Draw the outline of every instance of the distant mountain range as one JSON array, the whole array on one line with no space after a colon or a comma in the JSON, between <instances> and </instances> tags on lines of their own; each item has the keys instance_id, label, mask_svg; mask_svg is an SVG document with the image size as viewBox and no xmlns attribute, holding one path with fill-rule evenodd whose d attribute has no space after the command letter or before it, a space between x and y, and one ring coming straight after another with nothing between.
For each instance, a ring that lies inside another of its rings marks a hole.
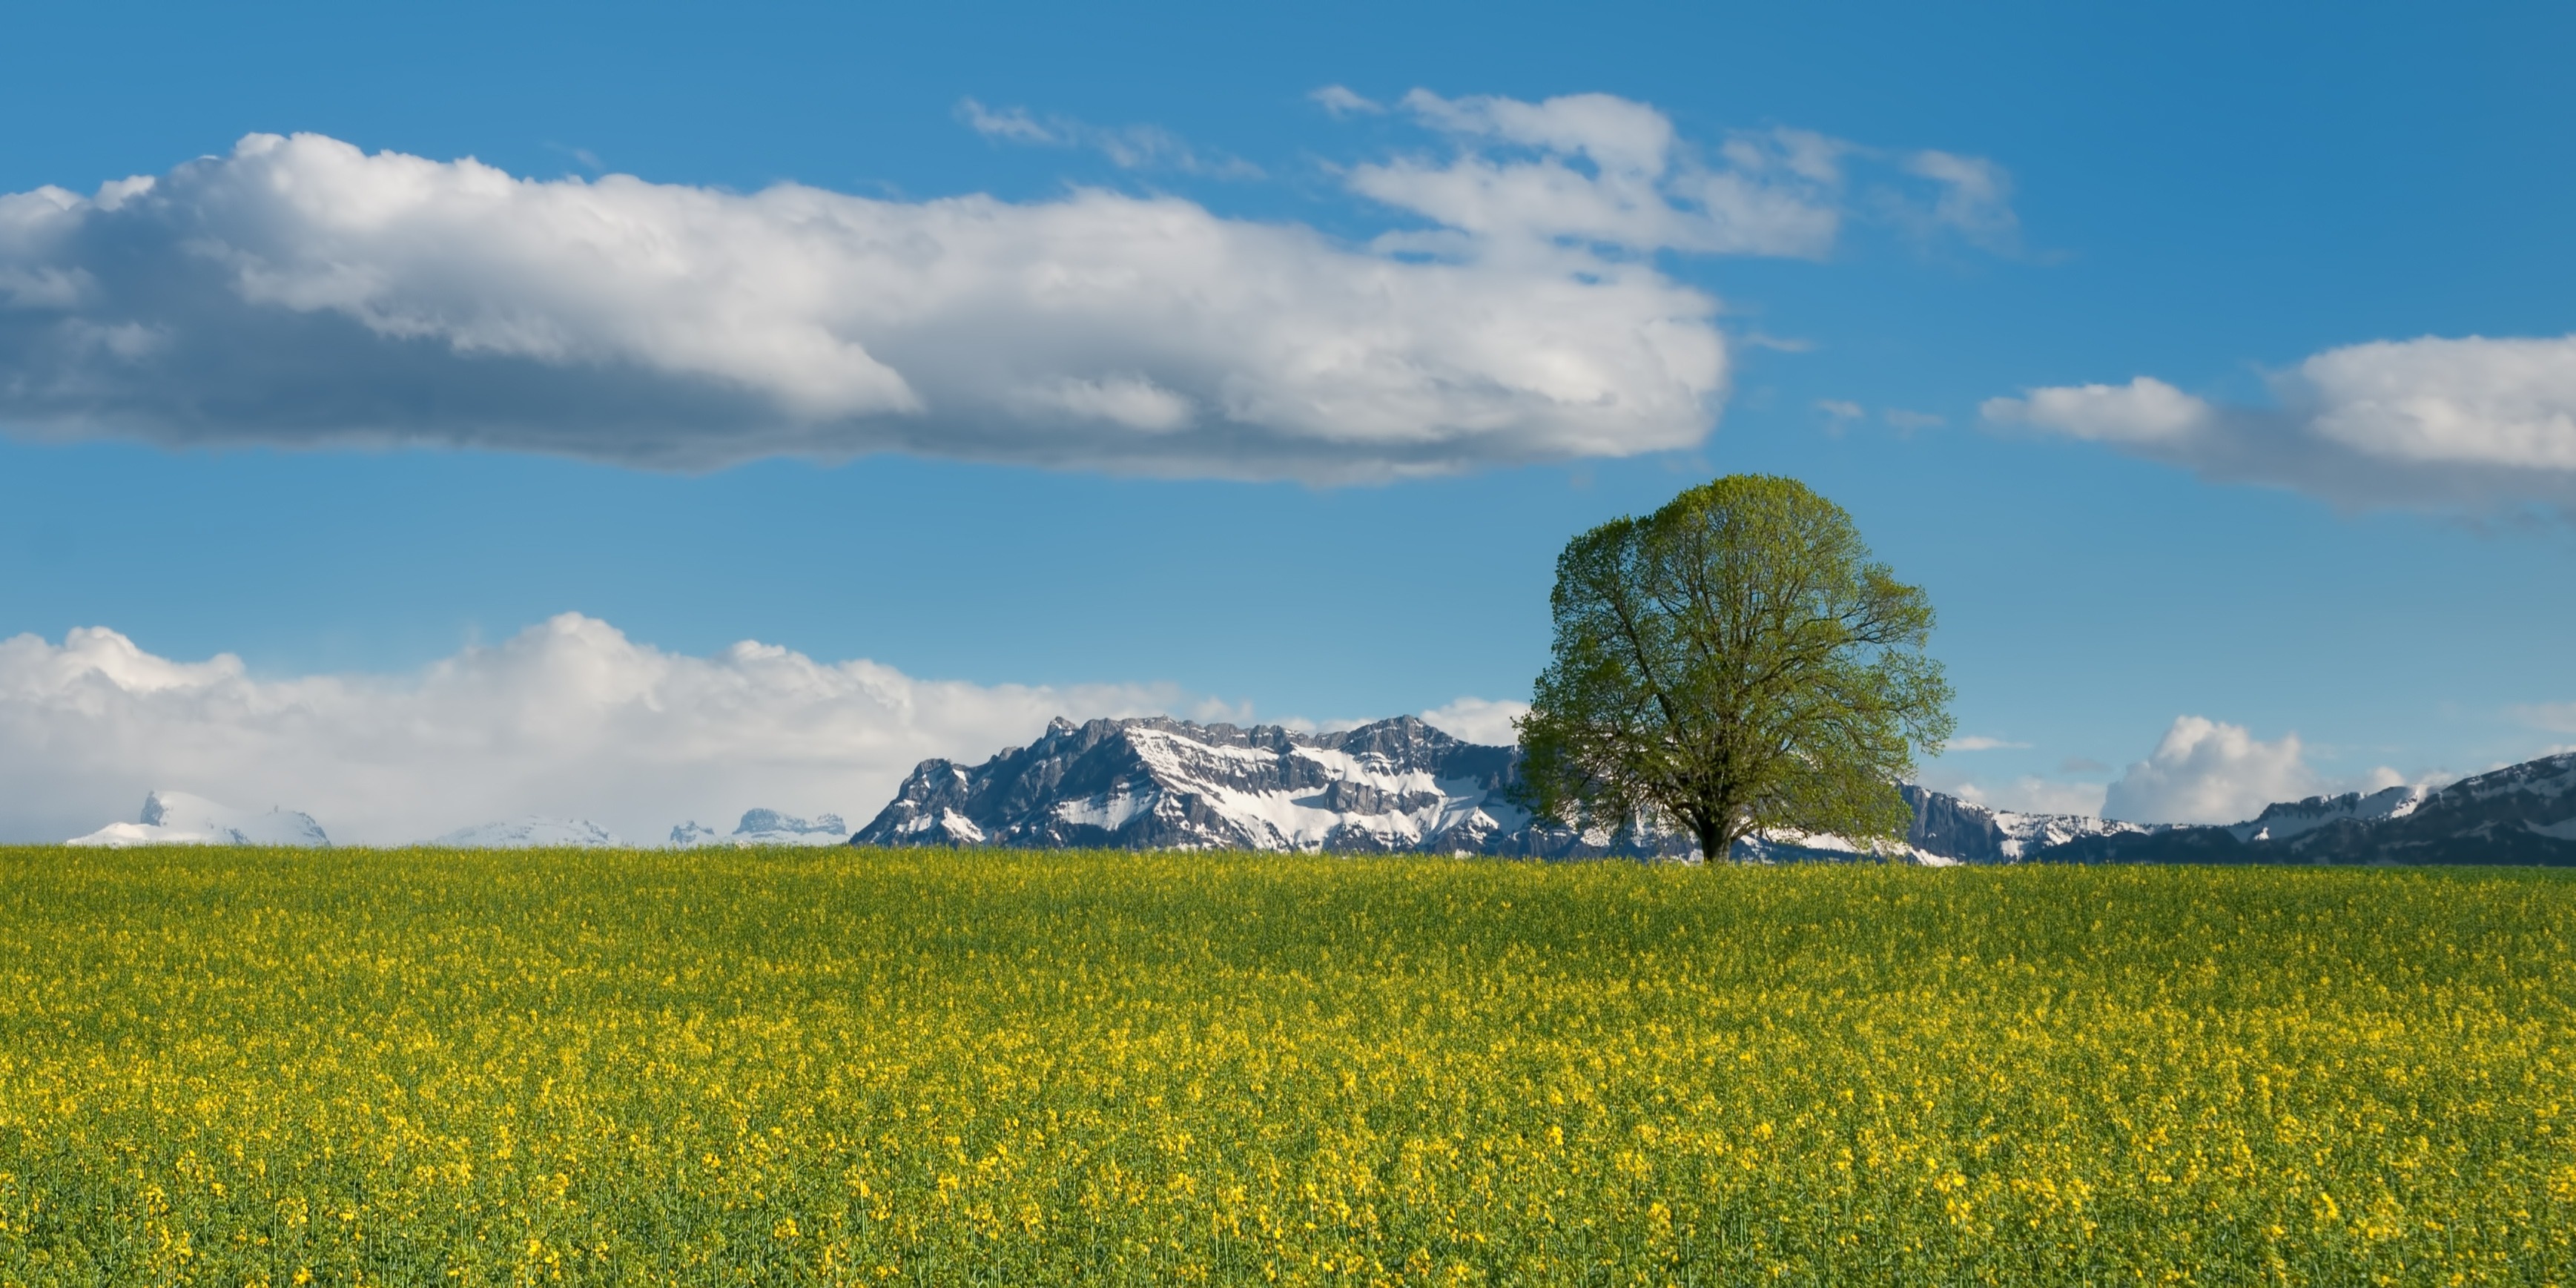
<instances>
[{"instance_id":1,"label":"distant mountain range","mask_svg":"<svg viewBox=\"0 0 2576 1288\"><path fill-rule=\"evenodd\" d=\"M308 814L276 807L264 813L237 809L195 795L172 791L150 791L135 823L115 822L67 843L76 846L119 848L155 844L208 844L318 847L332 844L321 826Z\"/></svg>"},{"instance_id":2,"label":"distant mountain range","mask_svg":"<svg viewBox=\"0 0 2576 1288\"><path fill-rule=\"evenodd\" d=\"M625 842L610 830L587 820L525 815L521 818L478 824L444 834L424 844L444 848L473 849L576 848L621 847Z\"/></svg>"},{"instance_id":3,"label":"distant mountain range","mask_svg":"<svg viewBox=\"0 0 2576 1288\"><path fill-rule=\"evenodd\" d=\"M2576 865L2576 752L2534 760L2455 782L2437 791L2400 787L2367 795L2349 794L2271 805L2253 820L2227 826L2187 826L2087 837L2043 851L2041 858L2067 862Z\"/></svg>"},{"instance_id":4,"label":"distant mountain range","mask_svg":"<svg viewBox=\"0 0 2576 1288\"><path fill-rule=\"evenodd\" d=\"M1325 734L1148 717L1052 723L1037 741L969 767L938 758L918 764L889 804L853 835L836 814L805 819L753 808L729 835L691 821L670 830L671 847L792 845L1074 847L1573 857L1696 857L1694 837L1649 827L1580 830L1538 823L1517 799L1518 749L1465 742L1410 716ZM1914 817L1904 843L1884 856L1929 865L2059 862L2576 865L2576 752L2534 760L2432 789L2407 787L2273 804L2251 820L2225 826L2143 825L2082 816L1998 811L1909 784L1901 789ZM255 813L180 792L154 791L133 823L115 822L70 843L85 846L184 844L326 846L332 843L313 816L281 808ZM617 835L587 820L530 816L456 830L426 844L465 848L622 845ZM1739 841L1734 858L1761 861L1855 861L1863 848L1832 835L1777 832Z\"/></svg>"},{"instance_id":5,"label":"distant mountain range","mask_svg":"<svg viewBox=\"0 0 2576 1288\"><path fill-rule=\"evenodd\" d=\"M918 765L886 808L850 838L851 844L1474 854L1552 857L1696 855L1696 841L1685 834L1647 830L1575 830L1537 824L1515 798L1517 750L1463 742L1410 716L1322 735L1150 717L1053 723L1039 740L971 767L934 759ZM1904 846L1888 856L1929 864L2043 862L2576 863L2576 753L2529 762L2430 791L2410 787L2276 804L2251 821L2227 826L2143 825L2081 816L2001 812L1909 784L1902 791L1915 816ZM1762 860L1853 860L1861 847L1833 836L1777 833L1740 842L1735 858Z\"/></svg>"},{"instance_id":6,"label":"distant mountain range","mask_svg":"<svg viewBox=\"0 0 2576 1288\"><path fill-rule=\"evenodd\" d=\"M773 809L757 808L745 812L732 834L722 834L693 820L672 828L667 842L674 848L694 848L706 846L727 846L741 848L777 845L810 846L845 844L850 833L840 815L825 813L812 820L785 815Z\"/></svg>"}]
</instances>

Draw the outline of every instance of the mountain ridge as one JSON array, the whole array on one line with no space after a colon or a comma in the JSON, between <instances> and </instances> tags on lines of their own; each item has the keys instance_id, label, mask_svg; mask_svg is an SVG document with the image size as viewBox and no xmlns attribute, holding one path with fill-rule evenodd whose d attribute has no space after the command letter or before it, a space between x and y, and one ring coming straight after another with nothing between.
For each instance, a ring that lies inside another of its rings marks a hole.
<instances>
[{"instance_id":1,"label":"mountain ridge","mask_svg":"<svg viewBox=\"0 0 2576 1288\"><path fill-rule=\"evenodd\" d=\"M920 762L885 809L851 836L851 845L1238 849L1340 853L1416 852L1552 858L1587 857L1685 858L1698 854L1695 838L1650 827L1576 829L1542 824L1516 798L1518 749L1467 742L1409 715L1332 733L1305 733L1268 725L1201 724L1157 716L1052 722L1038 740L970 767L943 758ZM1887 856L1932 864L2018 861L2044 847L2108 831L2144 831L2139 825L2074 816L2000 812L1908 785L1916 820L1906 842ZM1833 836L1777 832L1740 841L1737 857L1771 861L1858 859L1864 848Z\"/></svg>"},{"instance_id":2,"label":"mountain ridge","mask_svg":"<svg viewBox=\"0 0 2576 1288\"><path fill-rule=\"evenodd\" d=\"M1032 848L1235 849L1337 853L1433 853L1533 857L1696 858L1696 842L1685 834L1648 827L1578 830L1539 823L1516 798L1518 749L1466 742L1409 715L1332 733L1304 733L1273 725L1203 724L1157 716L1052 722L1039 739L969 767L943 758L921 761L878 816L849 836L852 845ZM2089 816L1996 810L1912 784L1900 786L1914 817L1903 845L1866 847L1835 836L1773 831L1738 842L1733 858L1769 862L1887 858L1932 865L2061 862L2576 863L2576 753L2527 762L2432 791L2414 786L2274 803L2253 819L2226 825L2140 824Z\"/></svg>"},{"instance_id":3,"label":"mountain ridge","mask_svg":"<svg viewBox=\"0 0 2576 1288\"><path fill-rule=\"evenodd\" d=\"M2370 794L2349 793L2270 805L2255 819L2232 825L2180 825L2145 834L2089 838L2044 852L2046 862L2395 864L2576 866L2576 753L2560 753L2462 779L2437 790L2401 786Z\"/></svg>"}]
</instances>

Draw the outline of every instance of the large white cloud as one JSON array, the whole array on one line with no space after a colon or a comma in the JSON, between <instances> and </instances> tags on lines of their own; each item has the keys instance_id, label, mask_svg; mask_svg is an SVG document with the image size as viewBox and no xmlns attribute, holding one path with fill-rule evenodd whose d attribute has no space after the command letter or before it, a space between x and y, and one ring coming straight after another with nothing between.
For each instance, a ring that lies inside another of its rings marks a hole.
<instances>
[{"instance_id":1,"label":"large white cloud","mask_svg":"<svg viewBox=\"0 0 2576 1288\"><path fill-rule=\"evenodd\" d=\"M630 178L522 180L480 163L372 153L326 137L251 135L231 153L82 197L50 188L0 198L0 421L66 436L118 431L166 442L439 442L693 469L782 452L830 457L879 450L1154 472L1330 480L1384 478L1481 464L1685 448L1713 425L1728 369L1713 300L1641 261L1470 230L1433 257L1343 246L1306 227L1223 218L1187 200L1090 190L1027 205L974 196L914 203L853 197L790 184L746 195Z\"/></svg>"},{"instance_id":2,"label":"large white cloud","mask_svg":"<svg viewBox=\"0 0 2576 1288\"><path fill-rule=\"evenodd\" d=\"M2322 778L2306 764L2300 739L2293 733L2271 742L2259 741L2244 727L2188 715L2176 718L2147 760L2133 763L2108 788L2102 807L2105 817L2138 822L2231 823L2252 818L2270 803L2304 798L2323 790Z\"/></svg>"},{"instance_id":3,"label":"large white cloud","mask_svg":"<svg viewBox=\"0 0 2576 1288\"><path fill-rule=\"evenodd\" d=\"M2184 465L2212 478L2292 486L2345 504L2479 510L2535 503L2576 510L2576 335L2557 338L2425 338L2367 343L2323 351L2272 378L2275 408L2224 407L2143 375L2126 384L2042 388L1983 404L1987 420L2109 443L2136 454Z\"/></svg>"},{"instance_id":4,"label":"large white cloud","mask_svg":"<svg viewBox=\"0 0 2576 1288\"><path fill-rule=\"evenodd\" d=\"M1729 138L1704 160L1653 107L1600 94L1522 102L1414 94L1404 106L1445 152L1341 170L1383 227L1355 244L1298 224L1224 217L1181 197L1083 189L1052 200L879 200L786 183L749 195L622 176L529 180L478 162L375 153L321 135L248 135L229 153L78 195L56 187L0 196L0 426L62 438L118 434L167 443L459 444L689 470L779 454L832 458L883 450L1131 472L1336 481L1382 479L1504 463L1688 448L1715 425L1730 371L1716 300L1663 272L1657 252L1823 255L1858 192L1843 177L1856 146L1790 130ZM1112 130L968 102L967 122L996 141L1102 147L1122 166L1258 175L1147 126ZM1926 152L1887 167L1925 216L1969 233L2000 216L1999 170Z\"/></svg>"},{"instance_id":5,"label":"large white cloud","mask_svg":"<svg viewBox=\"0 0 2576 1288\"><path fill-rule=\"evenodd\" d=\"M26 634L0 644L0 840L57 840L134 817L147 790L181 790L254 811L276 805L311 812L340 842L403 843L486 820L532 813L588 817L635 841L655 841L688 818L728 829L743 810L760 805L805 815L837 811L855 828L874 815L917 761L935 755L974 762L1037 736L1048 719L1174 711L1201 717L1234 715L1161 686L1019 687L921 680L868 660L824 663L782 648L746 642L704 659L637 645L606 623L567 613L493 647L468 649L412 675L257 679L230 655L192 664L153 656L110 629L74 630L59 644Z\"/></svg>"}]
</instances>

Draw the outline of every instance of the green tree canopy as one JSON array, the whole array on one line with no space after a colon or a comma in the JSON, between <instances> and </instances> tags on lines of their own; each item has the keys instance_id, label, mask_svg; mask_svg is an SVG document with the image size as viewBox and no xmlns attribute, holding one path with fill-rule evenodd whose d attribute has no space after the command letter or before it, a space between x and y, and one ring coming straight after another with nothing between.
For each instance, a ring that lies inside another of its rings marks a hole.
<instances>
[{"instance_id":1,"label":"green tree canopy","mask_svg":"<svg viewBox=\"0 0 2576 1288\"><path fill-rule=\"evenodd\" d=\"M1710 861L1721 861L1746 834L1777 829L1834 833L1863 843L1901 841L1912 817L1896 786L1912 772L1914 748L1935 755L1953 730L1943 669L1924 652L1935 617L1926 595L1873 560L1846 511L1791 478L1736 474L1686 491L1648 517L1618 519L1574 538L1560 555L1551 603L1555 633L1552 662L1537 681L1532 711L1520 723L1527 794L1542 818L1617 827L1638 820L1692 830Z\"/></svg>"}]
</instances>

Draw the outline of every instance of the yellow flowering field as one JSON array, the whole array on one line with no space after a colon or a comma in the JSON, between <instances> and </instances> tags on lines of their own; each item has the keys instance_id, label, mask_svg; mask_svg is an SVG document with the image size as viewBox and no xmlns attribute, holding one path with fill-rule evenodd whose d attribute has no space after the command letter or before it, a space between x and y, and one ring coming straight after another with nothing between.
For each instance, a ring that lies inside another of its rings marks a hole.
<instances>
[{"instance_id":1,"label":"yellow flowering field","mask_svg":"<svg viewBox=\"0 0 2576 1288\"><path fill-rule=\"evenodd\" d=\"M1438 1283L1443 1284L2576 1284L2576 882L2528 870L1718 868L1439 860L855 851L502 852L0 849L0 1284Z\"/></svg>"}]
</instances>

